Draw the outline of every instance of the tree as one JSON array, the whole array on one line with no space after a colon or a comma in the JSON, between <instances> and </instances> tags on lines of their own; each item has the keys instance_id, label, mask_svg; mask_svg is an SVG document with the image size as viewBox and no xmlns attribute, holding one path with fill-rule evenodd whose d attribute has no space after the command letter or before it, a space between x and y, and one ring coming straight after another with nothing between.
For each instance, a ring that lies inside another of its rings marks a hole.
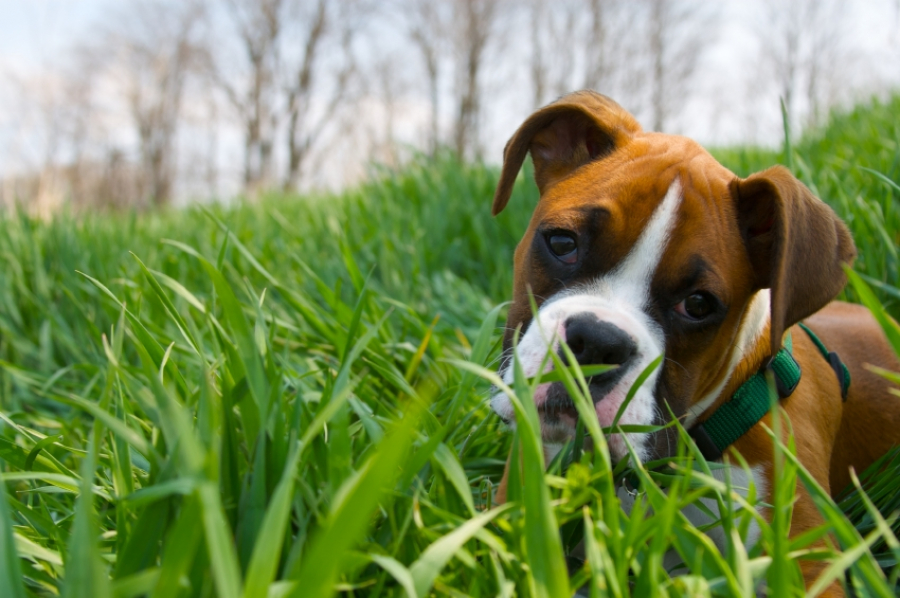
<instances>
[{"instance_id":1,"label":"tree","mask_svg":"<svg viewBox=\"0 0 900 598\"><path fill-rule=\"evenodd\" d=\"M534 108L575 89L592 89L613 97L623 104L637 104L636 100L641 94L643 81L640 75L646 41L641 32L647 11L641 11L635 2L627 0L534 0L528 5L530 36L530 63L529 78L531 83Z\"/></svg>"},{"instance_id":2,"label":"tree","mask_svg":"<svg viewBox=\"0 0 900 598\"><path fill-rule=\"evenodd\" d=\"M480 155L478 127L482 109L483 71L485 61L497 37L502 19L511 5L503 0L452 0L445 2L430 0L399 0L391 6L404 23L409 42L418 52L424 72L430 107L428 149L433 153L442 142L440 130L440 103L445 97L452 106L452 122L449 142L445 141L460 157L471 157ZM442 88L449 93L441 94Z\"/></svg>"},{"instance_id":3,"label":"tree","mask_svg":"<svg viewBox=\"0 0 900 598\"><path fill-rule=\"evenodd\" d=\"M287 133L288 167L283 186L286 190L297 189L305 163L311 150L345 103L356 72L356 63L353 53L353 42L366 8L361 2L350 0L317 0L314 4L296 5L289 21L296 28L298 36L290 36L303 42L296 45L302 49L287 71ZM314 108L316 93L320 94L322 109L317 112ZM325 72L332 73L329 81L322 76Z\"/></svg>"},{"instance_id":4,"label":"tree","mask_svg":"<svg viewBox=\"0 0 900 598\"><path fill-rule=\"evenodd\" d=\"M647 12L646 59L651 129L658 131L667 130L676 107L683 105L702 53L711 40L709 18L702 14L697 5L678 0L644 0Z\"/></svg>"},{"instance_id":5,"label":"tree","mask_svg":"<svg viewBox=\"0 0 900 598\"><path fill-rule=\"evenodd\" d=\"M532 100L533 108L538 108L554 98L564 94L580 84L574 82L578 70L576 54L579 43L572 43L579 35L579 19L584 16L585 3L581 0L553 2L551 7L546 0L533 0L527 7L529 11L530 44L531 48L529 76L532 88Z\"/></svg>"},{"instance_id":6,"label":"tree","mask_svg":"<svg viewBox=\"0 0 900 598\"><path fill-rule=\"evenodd\" d=\"M197 2L170 2L159 0L142 0L124 12L118 13L96 51L109 53L112 58L111 69L126 102L127 110L137 134L144 201L157 206L166 204L171 200L175 174L175 138L180 117L186 79L191 69L196 66L200 49L198 37L203 11Z\"/></svg>"},{"instance_id":7,"label":"tree","mask_svg":"<svg viewBox=\"0 0 900 598\"><path fill-rule=\"evenodd\" d=\"M210 6L211 11L224 7L231 20L242 60L238 59L229 52L226 43L211 49L209 65L212 78L224 92L236 114L243 130L244 148L243 178L245 189L252 193L270 185L274 176L273 153L278 120L280 53L279 40L282 30L282 12L286 0L213 0ZM216 37L230 39L229 32ZM237 62L243 63L235 69Z\"/></svg>"},{"instance_id":8,"label":"tree","mask_svg":"<svg viewBox=\"0 0 900 598\"><path fill-rule=\"evenodd\" d=\"M434 156L440 143L439 125L440 115L440 76L442 71L440 57L445 51L448 42L447 37L448 24L450 19L445 9L447 5L429 0L411 0L401 3L398 7L400 13L404 15L407 21L407 34L414 47L419 51L425 71L430 105L430 114L427 145L430 153Z\"/></svg>"},{"instance_id":9,"label":"tree","mask_svg":"<svg viewBox=\"0 0 900 598\"><path fill-rule=\"evenodd\" d=\"M847 57L846 39L843 24L846 17L846 3L842 0L796 0L787 3L769 0L766 6L765 23L756 30L760 40L762 64L774 74L780 96L784 102L789 121L798 126L800 113L806 113L805 124L814 126L820 122L822 112L836 101L839 89L847 89L846 80L849 70L843 60Z\"/></svg>"},{"instance_id":10,"label":"tree","mask_svg":"<svg viewBox=\"0 0 900 598\"><path fill-rule=\"evenodd\" d=\"M212 51L211 70L213 78L224 92L242 125L244 141L244 182L246 190L253 194L276 185L276 158L281 155L286 165L280 185L285 189L295 189L300 185L304 166L312 150L345 102L355 71L352 48L357 28L365 13L362 0L210 0L212 7L223 7L233 25L219 39L233 39L239 49L237 56L221 47ZM284 135L284 155L278 153L279 140Z\"/></svg>"},{"instance_id":11,"label":"tree","mask_svg":"<svg viewBox=\"0 0 900 598\"><path fill-rule=\"evenodd\" d=\"M457 155L462 158L473 154L477 157L480 153L478 145L477 130L481 108L481 85L480 76L485 56L492 36L495 32L497 18L501 4L500 0L454 0L454 17L456 60L456 115L454 129L453 147Z\"/></svg>"}]
</instances>

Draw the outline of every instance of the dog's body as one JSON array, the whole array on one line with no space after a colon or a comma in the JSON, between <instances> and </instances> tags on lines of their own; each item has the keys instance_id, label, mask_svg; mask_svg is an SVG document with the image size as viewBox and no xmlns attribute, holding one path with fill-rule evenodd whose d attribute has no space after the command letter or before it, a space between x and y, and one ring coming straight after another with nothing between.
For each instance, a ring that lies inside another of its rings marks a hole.
<instances>
[{"instance_id":1,"label":"dog's body","mask_svg":"<svg viewBox=\"0 0 900 598\"><path fill-rule=\"evenodd\" d=\"M564 341L581 364L613 364L619 368L591 379L590 392L601 426L611 426L626 393L642 370L661 354L666 360L649 377L620 417L620 424L664 424L672 411L686 429L699 428L780 350L788 335L792 340L792 353L802 372L799 385L780 402L791 421L799 459L824 488L839 492L849 481L848 468L862 469L900 441L900 398L890 395L888 382L865 368L868 363L898 372L900 366L873 317L863 307L831 302L847 281L841 266L855 258L855 247L845 226L826 205L780 166L740 180L695 143L680 137L643 132L632 116L606 97L578 91L537 112L522 125L507 145L493 212L504 209L522 162L530 151L541 198L515 256L515 282L504 347L510 356L515 330L521 331L515 353L527 376L537 374L549 351L559 352ZM547 452L573 438L577 414L561 383L542 384L535 393ZM749 463L764 501L772 488L773 444L764 426L756 424L723 451L726 461L733 450ZM651 434L627 434L641 460L672 456L676 441L671 428ZM821 523L823 519L801 486L793 513L792 536ZM794 324L804 320L829 350L840 355L853 377L845 402L842 398L840 369L829 363L809 334ZM515 421L508 398L500 392L491 399L494 410L507 422ZM614 459L627 455L625 440L614 434L608 440ZM811 561L801 564L808 584L824 565ZM513 379L510 359L500 369L506 381ZM532 293L540 309L533 318L528 294ZM506 475L496 497L505 500Z\"/></svg>"}]
</instances>

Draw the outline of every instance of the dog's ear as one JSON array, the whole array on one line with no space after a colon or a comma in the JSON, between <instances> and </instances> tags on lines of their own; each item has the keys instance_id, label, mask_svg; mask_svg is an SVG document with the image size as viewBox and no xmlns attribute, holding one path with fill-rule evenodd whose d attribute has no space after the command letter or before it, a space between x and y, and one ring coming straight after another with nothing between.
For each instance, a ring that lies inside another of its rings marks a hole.
<instances>
[{"instance_id":1,"label":"dog's ear","mask_svg":"<svg viewBox=\"0 0 900 598\"><path fill-rule=\"evenodd\" d=\"M848 229L828 205L813 195L811 191L782 166L775 166L742 180L734 180L731 191L737 205L738 220L755 276L755 287L771 289L771 355L775 355L780 348L784 330L822 308L842 290L847 280L840 264L851 264L857 253Z\"/></svg>"},{"instance_id":2,"label":"dog's ear","mask_svg":"<svg viewBox=\"0 0 900 598\"><path fill-rule=\"evenodd\" d=\"M500 180L494 198L492 212L495 216L502 211L508 202L516 177L527 154L530 150L534 164L535 179L541 194L552 183L566 176L580 166L610 153L624 142L626 138L640 131L640 126L630 114L609 98L591 91L581 91L570 94L532 114L520 127L508 142L504 151L504 162Z\"/></svg>"}]
</instances>

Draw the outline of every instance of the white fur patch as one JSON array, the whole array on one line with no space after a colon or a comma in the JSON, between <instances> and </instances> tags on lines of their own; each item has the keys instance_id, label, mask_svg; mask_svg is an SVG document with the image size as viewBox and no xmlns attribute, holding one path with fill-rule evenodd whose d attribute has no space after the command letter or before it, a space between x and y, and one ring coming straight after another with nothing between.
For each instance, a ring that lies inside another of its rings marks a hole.
<instances>
[{"instance_id":1,"label":"white fur patch","mask_svg":"<svg viewBox=\"0 0 900 598\"><path fill-rule=\"evenodd\" d=\"M682 197L681 181L676 178L625 259L612 272L589 283L561 291L543 304L518 343L515 355L527 377L536 375L548 352L558 350L559 342L565 340L565 322L577 314L593 314L601 321L613 323L630 336L637 346L637 356L632 361L629 369L606 397L596 403L595 410L602 426L609 426L630 388L640 373L665 350L665 338L663 332L647 312L650 300L650 285L674 227ZM623 425L648 425L654 421L657 409L653 391L659 372L659 367L639 389L618 422ZM545 442L563 442L574 435L574 421L561 418L558 422L544 422L542 431ZM514 421L513 408L508 398L501 391L491 398L492 408L507 421ZM629 433L628 437L640 458L647 457L646 434ZM620 459L627 454L626 443L617 435L613 435L609 440L610 452ZM539 407L546 398L547 385L541 385L534 397ZM505 383L511 384L514 377L511 364L501 373Z\"/></svg>"},{"instance_id":2,"label":"white fur patch","mask_svg":"<svg viewBox=\"0 0 900 598\"><path fill-rule=\"evenodd\" d=\"M726 375L718 385L705 396L688 409L686 418L682 423L685 428L690 428L696 421L715 401L721 394L735 369L757 342L764 331L769 321L770 307L770 292L768 288L757 292L750 301L733 346Z\"/></svg>"}]
</instances>

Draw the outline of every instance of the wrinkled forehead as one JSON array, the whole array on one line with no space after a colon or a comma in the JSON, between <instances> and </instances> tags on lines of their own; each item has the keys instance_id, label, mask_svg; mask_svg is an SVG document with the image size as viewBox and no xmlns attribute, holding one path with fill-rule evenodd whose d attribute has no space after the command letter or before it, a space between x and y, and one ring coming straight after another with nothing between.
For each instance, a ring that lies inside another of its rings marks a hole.
<instances>
[{"instance_id":1,"label":"wrinkled forehead","mask_svg":"<svg viewBox=\"0 0 900 598\"><path fill-rule=\"evenodd\" d=\"M612 260L621 259L636 241L673 185L678 183L680 196L677 219L679 228L690 237L704 245L720 232L730 232L728 224L734 220L733 207L729 187L735 176L692 140L676 136L651 133L639 135L605 159L584 166L547 190L536 207L529 232L534 233L537 228L579 229L589 221L602 227L604 237L616 246L607 256ZM703 239L694 238L702 232Z\"/></svg>"}]
</instances>

